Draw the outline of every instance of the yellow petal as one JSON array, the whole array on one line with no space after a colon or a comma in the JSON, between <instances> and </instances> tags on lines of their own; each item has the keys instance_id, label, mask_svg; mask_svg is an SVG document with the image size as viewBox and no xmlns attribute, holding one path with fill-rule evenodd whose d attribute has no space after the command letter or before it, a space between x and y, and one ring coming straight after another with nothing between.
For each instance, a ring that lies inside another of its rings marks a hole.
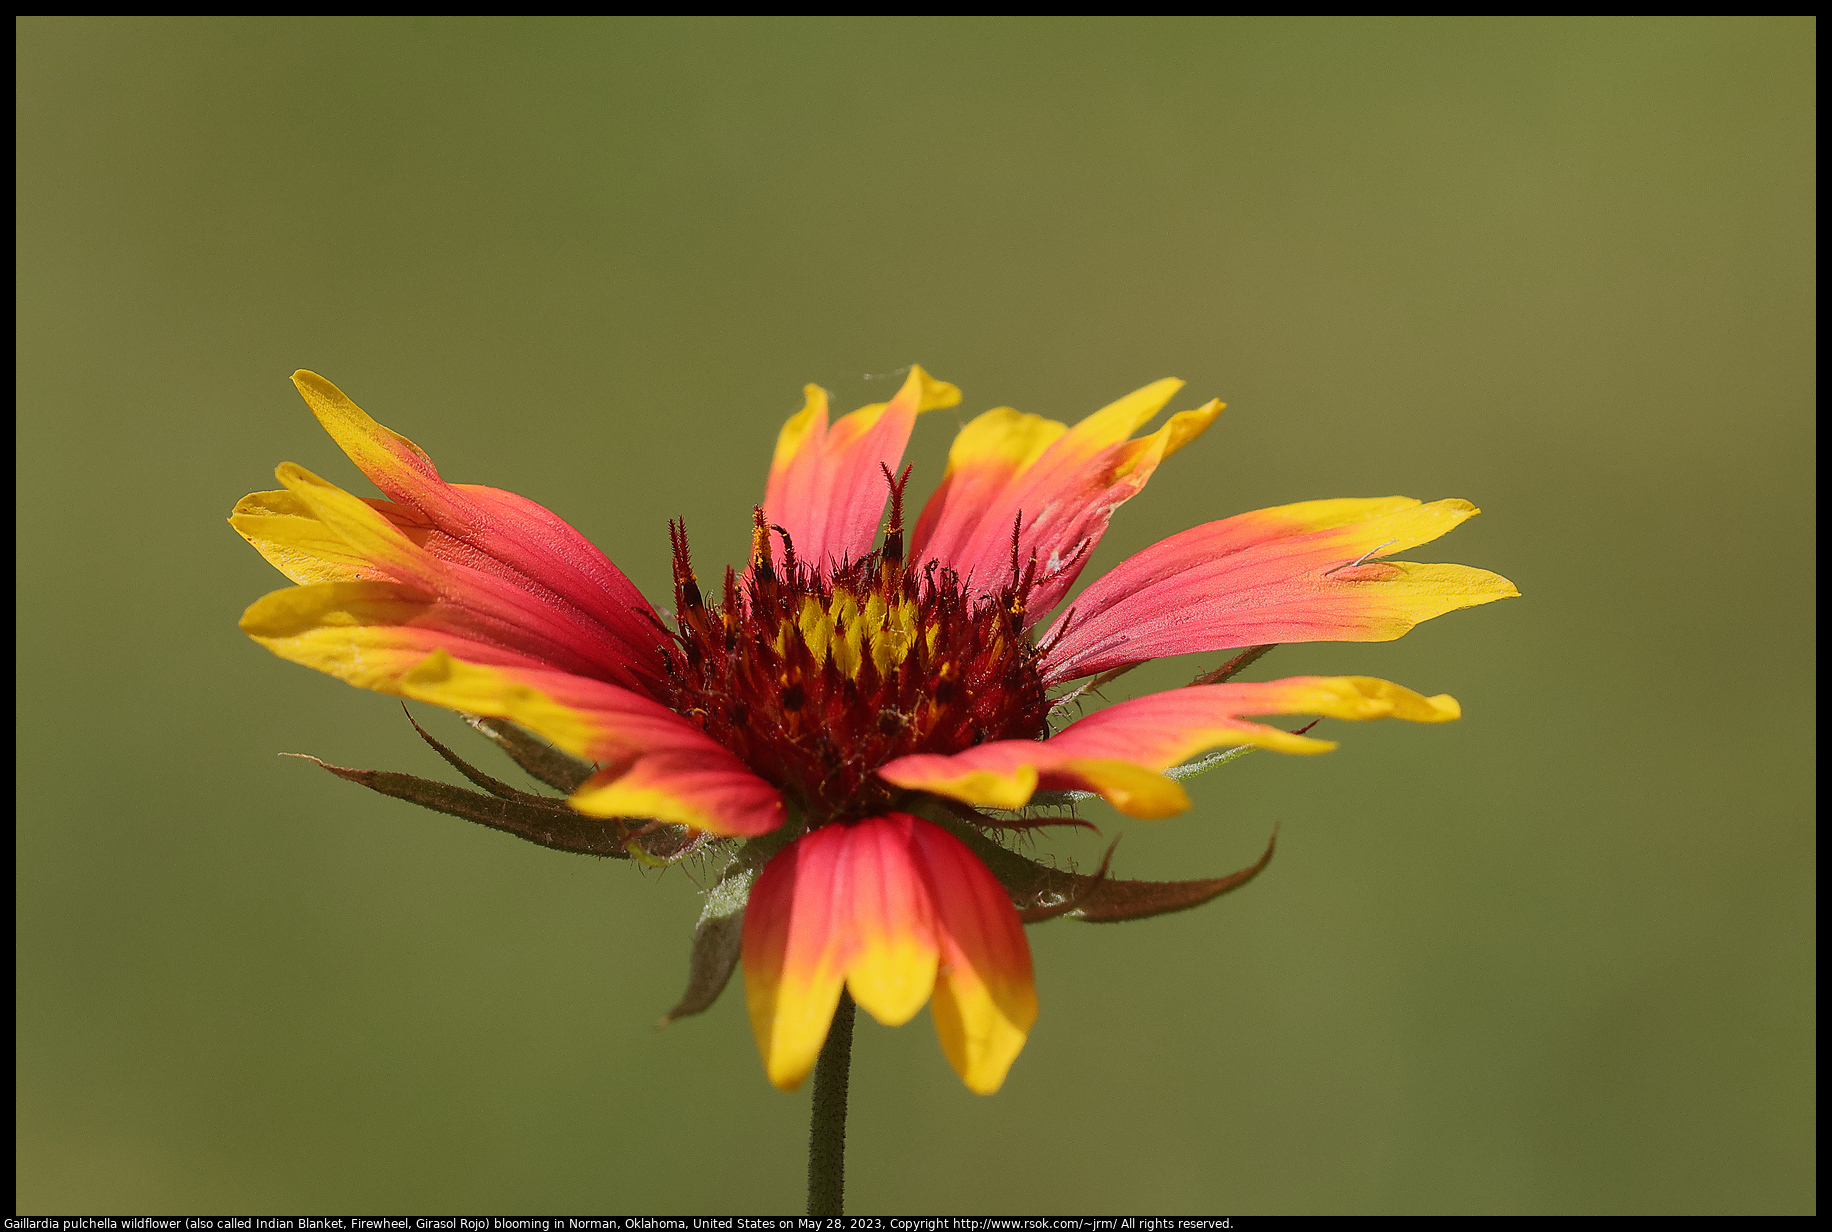
<instances>
[{"instance_id":1,"label":"yellow petal","mask_svg":"<svg viewBox=\"0 0 1832 1232\"><path fill-rule=\"evenodd\" d=\"M1086 417L1070 429L1069 435L1078 449L1091 453L1101 448L1124 441L1158 413L1184 385L1184 381L1174 378L1163 378L1131 393Z\"/></svg>"},{"instance_id":2,"label":"yellow petal","mask_svg":"<svg viewBox=\"0 0 1832 1232\"><path fill-rule=\"evenodd\" d=\"M415 455L426 471L436 478L437 473L428 455L410 440L380 424L354 404L339 388L318 374L299 369L291 379L319 422L339 446L364 473L374 479L379 474L393 474L413 464L406 459L407 454Z\"/></svg>"},{"instance_id":3,"label":"yellow petal","mask_svg":"<svg viewBox=\"0 0 1832 1232\"><path fill-rule=\"evenodd\" d=\"M961 401L961 391L951 383L935 380L918 364L914 365L896 397L914 396L916 413L953 407ZM834 440L845 440L870 428L888 407L890 403L873 403L862 407L842 418L834 427Z\"/></svg>"},{"instance_id":4,"label":"yellow petal","mask_svg":"<svg viewBox=\"0 0 1832 1232\"><path fill-rule=\"evenodd\" d=\"M379 579L383 574L374 564L351 550L347 544L314 516L306 503L290 491L252 493L239 501L229 521L232 527L288 578L297 583L307 584Z\"/></svg>"},{"instance_id":5,"label":"yellow petal","mask_svg":"<svg viewBox=\"0 0 1832 1232\"><path fill-rule=\"evenodd\" d=\"M844 889L842 862L844 835L831 825L802 836L774 856L754 883L744 915L742 949L746 1002L755 1037L771 1083L784 1090L796 1089L812 1070L827 1035L845 982L845 967L853 945L840 909Z\"/></svg>"},{"instance_id":6,"label":"yellow petal","mask_svg":"<svg viewBox=\"0 0 1832 1232\"><path fill-rule=\"evenodd\" d=\"M1068 430L1068 424L1001 406L983 413L967 423L958 433L950 449L947 473L986 469L1003 481L1026 468Z\"/></svg>"},{"instance_id":7,"label":"yellow petal","mask_svg":"<svg viewBox=\"0 0 1832 1232\"><path fill-rule=\"evenodd\" d=\"M1115 481L1143 468L1147 479L1162 461L1202 434L1226 406L1218 400L1212 400L1203 407L1175 414L1157 431L1132 443L1129 457L1123 456L1114 468L1111 477Z\"/></svg>"},{"instance_id":8,"label":"yellow petal","mask_svg":"<svg viewBox=\"0 0 1832 1232\"><path fill-rule=\"evenodd\" d=\"M1124 814L1143 820L1156 820L1183 812L1192 804L1181 784L1145 767L1118 759L1079 758L1067 761L1060 767L1063 771L1077 775Z\"/></svg>"},{"instance_id":9,"label":"yellow petal","mask_svg":"<svg viewBox=\"0 0 1832 1232\"><path fill-rule=\"evenodd\" d=\"M817 385L809 384L804 387L804 408L789 418L781 428L772 461L772 475L785 471L818 421L824 421L828 411L829 393Z\"/></svg>"},{"instance_id":10,"label":"yellow petal","mask_svg":"<svg viewBox=\"0 0 1832 1232\"><path fill-rule=\"evenodd\" d=\"M909 1021L928 1001L935 981L939 955L933 907L925 884L912 859L910 831L914 820L904 815L869 819L846 829L846 909L842 915L853 946L847 965L847 984L856 1003L884 1025L895 1026Z\"/></svg>"},{"instance_id":11,"label":"yellow petal","mask_svg":"<svg viewBox=\"0 0 1832 1232\"><path fill-rule=\"evenodd\" d=\"M589 759L604 756L603 727L575 709L560 704L540 690L518 682L499 670L460 662L441 649L429 655L402 678L399 691L407 697L487 717L506 719L539 734L569 753Z\"/></svg>"},{"instance_id":12,"label":"yellow petal","mask_svg":"<svg viewBox=\"0 0 1832 1232\"><path fill-rule=\"evenodd\" d=\"M240 627L256 641L282 658L319 670L359 687L398 695L400 679L437 647L442 635L412 624L434 612L433 599L393 582L361 581L326 583L295 587L268 594L250 606L241 618Z\"/></svg>"},{"instance_id":13,"label":"yellow petal","mask_svg":"<svg viewBox=\"0 0 1832 1232\"><path fill-rule=\"evenodd\" d=\"M366 502L290 461L276 468L276 476L330 534L343 542L351 553L366 559L398 579L428 582L433 572L423 552L406 534Z\"/></svg>"},{"instance_id":14,"label":"yellow petal","mask_svg":"<svg viewBox=\"0 0 1832 1232\"><path fill-rule=\"evenodd\" d=\"M999 1089L1036 1020L1038 1008L1028 943L1010 899L989 870L954 837L926 822L914 828L915 847L934 905L941 957L931 1002L932 1017L943 1051L965 1084L976 1093L989 1094Z\"/></svg>"}]
</instances>

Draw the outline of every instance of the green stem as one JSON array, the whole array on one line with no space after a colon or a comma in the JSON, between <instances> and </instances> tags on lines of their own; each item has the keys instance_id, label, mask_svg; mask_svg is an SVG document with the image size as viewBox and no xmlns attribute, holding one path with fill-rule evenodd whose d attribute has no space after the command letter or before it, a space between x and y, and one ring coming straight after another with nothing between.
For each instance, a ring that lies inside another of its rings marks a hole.
<instances>
[{"instance_id":1,"label":"green stem","mask_svg":"<svg viewBox=\"0 0 1832 1232\"><path fill-rule=\"evenodd\" d=\"M840 1216L843 1212L845 1125L847 1113L850 1056L855 1013L854 1001L844 988L815 1069L810 1138L807 1211L810 1216L825 1217Z\"/></svg>"}]
</instances>

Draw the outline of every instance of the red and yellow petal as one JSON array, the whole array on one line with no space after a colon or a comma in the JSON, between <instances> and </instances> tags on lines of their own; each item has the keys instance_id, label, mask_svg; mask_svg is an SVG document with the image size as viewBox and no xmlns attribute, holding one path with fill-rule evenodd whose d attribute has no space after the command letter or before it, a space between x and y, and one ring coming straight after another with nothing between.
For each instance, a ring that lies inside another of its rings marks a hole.
<instances>
[{"instance_id":1,"label":"red and yellow petal","mask_svg":"<svg viewBox=\"0 0 1832 1232\"><path fill-rule=\"evenodd\" d=\"M1020 562L1036 557L1039 567L1028 609L1033 620L1053 609L1071 587L1118 506L1140 491L1161 461L1205 430L1223 407L1217 402L1172 416L1159 431L1133 441L1130 435L1158 413L1184 382L1167 378L1130 394L1072 427L1004 407L986 413L964 427L951 448L947 472L919 519L912 538L912 558L939 560L986 587L1003 583L1010 573L1014 523L1018 528Z\"/></svg>"},{"instance_id":2,"label":"red and yellow petal","mask_svg":"<svg viewBox=\"0 0 1832 1232\"><path fill-rule=\"evenodd\" d=\"M661 674L652 609L623 574L574 529L547 509L518 495L483 486L445 483L423 450L377 423L323 377L303 371L294 374L295 385L332 438L390 499L364 502L410 539L433 562L494 579L562 613L566 623L589 628L588 640L609 644L627 666L625 683L643 685ZM239 504L231 523L275 563L297 581L340 581L367 578L377 562L362 565L347 558L364 559L335 527L319 532L292 519L321 520L309 509L272 500L273 494L255 494Z\"/></svg>"},{"instance_id":3,"label":"red and yellow petal","mask_svg":"<svg viewBox=\"0 0 1832 1232\"><path fill-rule=\"evenodd\" d=\"M852 951L846 828L829 825L801 837L773 857L751 890L743 922L742 957L748 1013L770 1082L786 1091L799 1086L814 1066L836 1010Z\"/></svg>"},{"instance_id":4,"label":"red and yellow petal","mask_svg":"<svg viewBox=\"0 0 1832 1232\"><path fill-rule=\"evenodd\" d=\"M1069 430L1067 424L1004 406L982 413L962 427L952 443L944 475L921 512L911 536L912 556L916 560L939 559L950 562L965 558L986 511L1001 503L1007 488ZM1006 516L1006 531L1008 540L1012 517Z\"/></svg>"},{"instance_id":5,"label":"red and yellow petal","mask_svg":"<svg viewBox=\"0 0 1832 1232\"><path fill-rule=\"evenodd\" d=\"M1184 790L1160 772L1211 749L1252 745L1289 753L1320 753L1335 748L1335 744L1244 720L1240 715L1311 714L1354 720L1394 717L1419 722L1442 722L1460 718L1460 708L1450 696L1427 697L1382 680L1368 677L1296 677L1274 682L1193 686L1118 703L1078 721L1045 741L993 741L951 756L917 755L897 759L880 768L879 775L897 786L928 791L985 807L1022 808L1036 789L1094 791L1131 816L1151 820L1183 811L1190 803Z\"/></svg>"},{"instance_id":6,"label":"red and yellow petal","mask_svg":"<svg viewBox=\"0 0 1832 1232\"><path fill-rule=\"evenodd\" d=\"M1008 896L991 874L958 840L927 821L897 813L853 823L828 824L801 837L774 858L757 880L746 909L743 943L747 1006L769 1078L779 1087L792 1090L813 1070L844 986L868 1013L891 1026L907 1022L933 994L933 1012L945 1052L970 1089L985 1092L997 1089L1036 1016L1028 945Z\"/></svg>"},{"instance_id":7,"label":"red and yellow petal","mask_svg":"<svg viewBox=\"0 0 1832 1232\"><path fill-rule=\"evenodd\" d=\"M853 950L847 966L847 985L856 1003L884 1025L895 1026L908 1022L929 1000L935 983L939 952L936 934L936 911L929 889L919 871L912 846L914 830L926 824L908 815L895 813L846 827L849 913Z\"/></svg>"},{"instance_id":8,"label":"red and yellow petal","mask_svg":"<svg viewBox=\"0 0 1832 1232\"><path fill-rule=\"evenodd\" d=\"M918 413L958 405L961 392L953 385L933 379L918 364L890 403L870 405L846 415L829 427L827 394L817 386L806 386L804 409L789 419L781 430L766 488L764 507L767 520L788 530L800 558L825 570L834 560L860 559L872 549L889 491L883 469L897 471Z\"/></svg>"},{"instance_id":9,"label":"red and yellow petal","mask_svg":"<svg viewBox=\"0 0 1832 1232\"><path fill-rule=\"evenodd\" d=\"M1267 644L1324 640L1381 641L1400 637L1418 623L1454 610L1519 595L1512 583L1494 573L1458 565L1391 562L1380 558L1434 540L1479 511L1467 501L1443 500L1425 504L1408 497L1314 501L1254 512L1193 528L1139 552L1087 587L1064 618L1045 665L1045 679L1054 684L1158 657Z\"/></svg>"},{"instance_id":10,"label":"red and yellow petal","mask_svg":"<svg viewBox=\"0 0 1832 1232\"><path fill-rule=\"evenodd\" d=\"M612 757L612 763L592 776L568 800L574 809L593 816L649 818L727 837L750 837L770 832L782 824L786 816L780 793L721 745L686 734L705 735L689 725L676 741L659 743L632 757Z\"/></svg>"},{"instance_id":11,"label":"red and yellow petal","mask_svg":"<svg viewBox=\"0 0 1832 1232\"><path fill-rule=\"evenodd\" d=\"M824 1043L843 985L859 1005L887 1026L906 1023L930 998L941 953L929 886L919 870L912 832L924 823L906 814L818 827L777 854L759 877L746 906L743 942L747 1005L769 1079L784 1090L798 1086L810 1072Z\"/></svg>"},{"instance_id":12,"label":"red and yellow petal","mask_svg":"<svg viewBox=\"0 0 1832 1232\"><path fill-rule=\"evenodd\" d=\"M652 818L724 835L755 835L777 828L785 815L780 793L692 723L643 695L596 678L554 670L547 660L491 640L465 612L396 582L337 582L290 588L266 596L248 609L240 623L249 636L277 654L364 688L514 722L537 733L573 755L608 765L579 789L570 802L581 811L599 816Z\"/></svg>"},{"instance_id":13,"label":"red and yellow petal","mask_svg":"<svg viewBox=\"0 0 1832 1232\"><path fill-rule=\"evenodd\" d=\"M646 818L726 836L755 836L778 828L787 816L780 793L692 723L643 695L594 679L535 669L481 666L459 661L442 652L425 658L401 679L398 691L403 696L472 713L507 719L543 736L571 754L606 764L568 799L573 808L593 816Z\"/></svg>"},{"instance_id":14,"label":"red and yellow petal","mask_svg":"<svg viewBox=\"0 0 1832 1232\"><path fill-rule=\"evenodd\" d=\"M990 1094L998 1090L1027 1039L1038 1013L1031 958L1023 927L1007 893L989 870L957 839L932 823L913 820L912 833L917 863L934 903L941 960L936 978L931 1011L943 1051L964 1083L977 1094Z\"/></svg>"},{"instance_id":15,"label":"red and yellow petal","mask_svg":"<svg viewBox=\"0 0 1832 1232\"><path fill-rule=\"evenodd\" d=\"M276 470L287 491L248 497L238 506L239 529L294 577L392 582L429 601L413 623L422 630L450 632L462 640L480 642L566 672L595 676L645 691L656 673L652 662L662 635L657 627L648 632L651 649L640 657L596 620L538 588L440 556L426 545L427 534L396 506L355 497L301 467L287 463ZM473 657L458 641L449 645L461 657ZM360 626L366 621L349 617L341 623ZM269 595L264 604L282 602Z\"/></svg>"},{"instance_id":16,"label":"red and yellow petal","mask_svg":"<svg viewBox=\"0 0 1832 1232\"><path fill-rule=\"evenodd\" d=\"M398 680L429 655L444 649L478 664L540 669L552 666L542 657L503 644L491 636L495 630L479 621L467 621L465 610L441 603L417 588L391 581L322 582L273 592L249 606L239 624L245 633L280 657L319 670L358 687L398 694Z\"/></svg>"}]
</instances>

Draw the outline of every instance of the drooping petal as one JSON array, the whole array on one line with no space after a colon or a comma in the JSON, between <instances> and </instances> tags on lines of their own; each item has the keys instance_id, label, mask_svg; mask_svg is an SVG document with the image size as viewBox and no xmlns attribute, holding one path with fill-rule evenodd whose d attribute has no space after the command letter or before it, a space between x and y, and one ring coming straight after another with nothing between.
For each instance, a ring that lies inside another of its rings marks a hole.
<instances>
[{"instance_id":1,"label":"drooping petal","mask_svg":"<svg viewBox=\"0 0 1832 1232\"><path fill-rule=\"evenodd\" d=\"M844 983L859 1006L887 1025L906 1023L928 1001L935 982L940 949L928 882L920 875L913 831L925 823L902 813L850 823L829 824L801 837L771 860L753 888L745 913L743 958L747 1001L755 1033L771 1082L788 1090L800 1084L816 1061Z\"/></svg>"},{"instance_id":2,"label":"drooping petal","mask_svg":"<svg viewBox=\"0 0 1832 1232\"><path fill-rule=\"evenodd\" d=\"M755 884L745 914L743 950L747 1003L770 1081L791 1090L812 1071L844 985L860 1006L888 1025L906 1023L934 993L933 1011L944 1050L970 1089L996 1091L1037 1014L1028 947L1014 908L998 881L957 839L931 823L900 812L856 822L829 824L804 835L773 858Z\"/></svg>"},{"instance_id":3,"label":"drooping petal","mask_svg":"<svg viewBox=\"0 0 1832 1232\"><path fill-rule=\"evenodd\" d=\"M1184 382L1167 378L1134 392L1071 427L1004 407L983 414L964 427L951 448L947 472L921 514L912 538L912 559L938 559L987 589L1006 582L1011 573L1015 525L1020 569L1035 555L1039 569L1027 612L1032 622L1051 611L1070 589L1117 507L1141 490L1161 461L1205 430L1222 408L1219 402L1174 415L1158 432L1133 441L1130 435L1161 410Z\"/></svg>"},{"instance_id":4,"label":"drooping petal","mask_svg":"<svg viewBox=\"0 0 1832 1232\"><path fill-rule=\"evenodd\" d=\"M897 471L918 412L957 405L961 394L954 385L935 380L917 364L890 403L870 405L846 415L829 427L827 393L815 385L805 387L806 404L781 430L766 489L764 507L767 520L788 530L800 558L824 570L835 560L861 558L872 549L889 491L883 468Z\"/></svg>"},{"instance_id":5,"label":"drooping petal","mask_svg":"<svg viewBox=\"0 0 1832 1232\"><path fill-rule=\"evenodd\" d=\"M427 455L410 441L377 423L324 378L303 370L293 375L294 383L330 436L391 501L370 503L436 560L490 576L566 612L569 623L595 625L597 639L614 645L627 667L624 683L644 688L661 674L653 610L625 575L564 520L527 498L493 488L444 482ZM244 501L232 522L285 571L302 556L311 561L310 533L298 527L278 527L260 517L262 513L297 516L297 508L259 508L258 494ZM255 536L276 530L292 546L285 564ZM307 563L307 575L294 580L330 581L354 579L317 572Z\"/></svg>"},{"instance_id":6,"label":"drooping petal","mask_svg":"<svg viewBox=\"0 0 1832 1232\"><path fill-rule=\"evenodd\" d=\"M879 775L893 784L959 799L971 804L1007 809L1024 807L1036 789L1094 791L1128 815L1147 820L1168 816L1190 806L1182 786L1161 772L1208 749L1252 745L1290 753L1321 753L1336 745L1241 719L1240 715L1311 714L1354 720L1394 717L1419 722L1442 722L1460 718L1460 708L1450 696L1426 697L1379 679L1364 677L1296 677L1272 682L1188 687L1118 703L1076 722L1045 741L993 741L951 756L915 755L894 760L880 769Z\"/></svg>"},{"instance_id":7,"label":"drooping petal","mask_svg":"<svg viewBox=\"0 0 1832 1232\"><path fill-rule=\"evenodd\" d=\"M1060 633L1045 663L1045 678L1052 684L1163 656L1287 642L1392 640L1435 615L1519 594L1511 582L1490 572L1458 565L1383 561L1381 557L1432 541L1479 511L1466 500L1443 500L1425 504L1409 497L1315 501L1262 510L1192 528L1139 552L1087 587L1050 636Z\"/></svg>"},{"instance_id":8,"label":"drooping petal","mask_svg":"<svg viewBox=\"0 0 1832 1232\"><path fill-rule=\"evenodd\" d=\"M792 1090L804 1080L815 1064L837 1007L852 946L846 911L845 828L829 825L801 837L773 857L752 888L743 923L742 960L747 1008L769 1081L781 1089Z\"/></svg>"},{"instance_id":9,"label":"drooping petal","mask_svg":"<svg viewBox=\"0 0 1832 1232\"><path fill-rule=\"evenodd\" d=\"M941 961L935 980L931 1012L944 1053L965 1084L978 1094L996 1092L1024 1044L1038 1012L1028 941L1010 898L992 873L955 837L931 823L910 818L915 859L934 906Z\"/></svg>"},{"instance_id":10,"label":"drooping petal","mask_svg":"<svg viewBox=\"0 0 1832 1232\"><path fill-rule=\"evenodd\" d=\"M935 913L928 887L918 870L914 829L928 824L906 814L894 813L844 827L850 876L848 920L854 948L847 965L848 987L857 1004L887 1026L903 1025L928 1002L935 982L939 954Z\"/></svg>"},{"instance_id":11,"label":"drooping petal","mask_svg":"<svg viewBox=\"0 0 1832 1232\"><path fill-rule=\"evenodd\" d=\"M387 580L430 601L430 609L413 623L425 630L446 630L567 672L595 676L647 692L664 634L658 624L649 630L649 649L635 656L626 642L574 606L504 576L441 557L426 546L425 537L402 525L398 508L383 510L288 462L275 472L288 489L284 494L257 494L239 508L261 507L263 513L239 515L259 523L257 544L271 557L282 554L296 575Z\"/></svg>"},{"instance_id":12,"label":"drooping petal","mask_svg":"<svg viewBox=\"0 0 1832 1232\"><path fill-rule=\"evenodd\" d=\"M749 837L780 827L785 815L780 793L725 749L686 724L677 742L654 744L630 760L618 759L591 777L569 800L573 808L594 816L651 818L726 837ZM677 736L672 730L655 734Z\"/></svg>"}]
</instances>

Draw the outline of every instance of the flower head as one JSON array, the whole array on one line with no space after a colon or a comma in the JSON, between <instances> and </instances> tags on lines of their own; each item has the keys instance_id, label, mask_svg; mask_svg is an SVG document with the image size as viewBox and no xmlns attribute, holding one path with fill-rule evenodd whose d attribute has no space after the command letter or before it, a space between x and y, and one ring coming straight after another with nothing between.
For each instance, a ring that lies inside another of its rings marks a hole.
<instances>
[{"instance_id":1,"label":"flower head","mask_svg":"<svg viewBox=\"0 0 1832 1232\"><path fill-rule=\"evenodd\" d=\"M1465 501L1315 500L1206 523L1144 550L1094 582L1048 627L1117 508L1220 413L1215 401L1135 438L1182 384L1160 380L1070 426L1003 407L980 415L959 431L940 485L906 531L902 455L919 413L958 404L960 392L916 367L894 399L829 421L826 393L813 386L780 433L747 563L710 596L694 572L685 525L671 524L675 612L669 625L609 560L555 514L512 492L445 482L421 449L378 424L315 373L293 377L314 414L387 499L358 499L290 462L276 471L285 488L244 498L231 524L297 584L249 607L241 627L273 652L364 687L469 713L538 777L571 792L565 803L512 790L439 750L490 793L483 808L456 789L362 770L337 774L567 850L671 859L709 837L741 840L703 916L685 1013L709 1004L741 956L750 1015L771 1081L792 1088L812 1069L843 989L880 1021L899 1025L929 1003L946 1056L972 1090L997 1090L1038 1012L1023 922L1066 913L1112 920L1194 905L1247 880L1265 863L1231 877L1159 886L1063 873L1025 861L984 836L1009 825L986 813L1094 794L1135 818L1163 818L1190 806L1180 780L1215 750L1327 751L1334 744L1247 719L1282 714L1437 722L1459 717L1457 703L1362 676L1206 683L1115 704L1051 732L1052 690L1165 656L1320 640L1385 641L1436 615L1518 593L1505 579L1476 569L1384 559L1437 537L1477 511ZM570 759L526 739L510 723L543 736Z\"/></svg>"}]
</instances>

